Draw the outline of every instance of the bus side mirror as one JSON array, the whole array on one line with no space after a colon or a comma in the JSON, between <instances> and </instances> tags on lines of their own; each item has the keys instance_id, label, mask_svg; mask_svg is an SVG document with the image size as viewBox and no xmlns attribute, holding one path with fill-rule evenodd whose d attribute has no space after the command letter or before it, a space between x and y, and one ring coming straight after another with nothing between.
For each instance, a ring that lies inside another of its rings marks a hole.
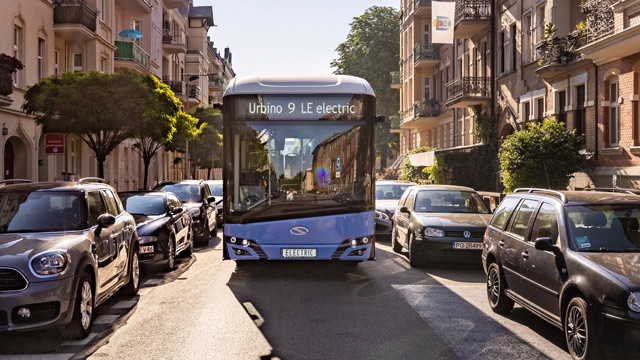
<instances>
[{"instance_id":1,"label":"bus side mirror","mask_svg":"<svg viewBox=\"0 0 640 360\"><path fill-rule=\"evenodd\" d=\"M375 118L375 122L378 123L384 123L386 120L386 116L384 115L377 115Z\"/></svg>"}]
</instances>

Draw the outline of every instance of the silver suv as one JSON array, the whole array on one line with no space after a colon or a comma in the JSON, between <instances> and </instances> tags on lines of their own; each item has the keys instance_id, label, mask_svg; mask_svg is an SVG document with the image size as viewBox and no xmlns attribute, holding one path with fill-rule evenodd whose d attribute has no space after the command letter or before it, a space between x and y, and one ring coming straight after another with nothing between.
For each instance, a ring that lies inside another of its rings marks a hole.
<instances>
[{"instance_id":1,"label":"silver suv","mask_svg":"<svg viewBox=\"0 0 640 360\"><path fill-rule=\"evenodd\" d=\"M12 181L0 182L0 331L27 330L62 324L66 336L70 338L84 338L90 333L93 322L94 308L106 300L123 286L131 296L138 292L140 275L138 241L134 218L125 211L114 189L98 178L85 178L76 182L21 183L7 184Z\"/></svg>"}]
</instances>

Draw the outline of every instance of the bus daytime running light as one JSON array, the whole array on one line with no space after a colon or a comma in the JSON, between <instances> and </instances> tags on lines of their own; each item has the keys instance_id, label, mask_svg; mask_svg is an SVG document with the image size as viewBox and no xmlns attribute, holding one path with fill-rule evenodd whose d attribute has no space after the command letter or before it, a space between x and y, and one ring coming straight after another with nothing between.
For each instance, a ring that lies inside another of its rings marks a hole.
<instances>
[{"instance_id":1,"label":"bus daytime running light","mask_svg":"<svg viewBox=\"0 0 640 360\"><path fill-rule=\"evenodd\" d=\"M356 247L357 245L357 240L355 239L351 239L349 242L351 247Z\"/></svg>"},{"instance_id":2,"label":"bus daytime running light","mask_svg":"<svg viewBox=\"0 0 640 360\"><path fill-rule=\"evenodd\" d=\"M235 237L231 237L230 240L231 243L235 244L237 240Z\"/></svg>"},{"instance_id":3,"label":"bus daytime running light","mask_svg":"<svg viewBox=\"0 0 640 360\"><path fill-rule=\"evenodd\" d=\"M362 240L363 245L364 244L367 244L369 241L370 240L366 237L365 236Z\"/></svg>"}]
</instances>

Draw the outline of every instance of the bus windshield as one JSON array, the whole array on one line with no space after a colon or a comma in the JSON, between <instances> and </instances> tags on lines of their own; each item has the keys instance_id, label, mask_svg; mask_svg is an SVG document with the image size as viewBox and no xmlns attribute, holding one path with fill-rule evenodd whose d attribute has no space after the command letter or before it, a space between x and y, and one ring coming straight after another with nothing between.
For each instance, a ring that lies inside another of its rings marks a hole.
<instances>
[{"instance_id":1,"label":"bus windshield","mask_svg":"<svg viewBox=\"0 0 640 360\"><path fill-rule=\"evenodd\" d=\"M317 216L340 213L367 211L372 201L371 180L369 170L372 166L371 145L368 140L369 133L365 121L324 121L289 120L285 121L240 121L232 123L234 173L231 192L231 212L250 222L272 219Z\"/></svg>"}]
</instances>

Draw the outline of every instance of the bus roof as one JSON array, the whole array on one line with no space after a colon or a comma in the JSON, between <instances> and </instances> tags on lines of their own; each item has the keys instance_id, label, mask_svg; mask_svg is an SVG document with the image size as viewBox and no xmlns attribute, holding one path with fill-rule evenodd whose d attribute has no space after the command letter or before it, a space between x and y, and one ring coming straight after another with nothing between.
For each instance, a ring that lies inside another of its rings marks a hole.
<instances>
[{"instance_id":1,"label":"bus roof","mask_svg":"<svg viewBox=\"0 0 640 360\"><path fill-rule=\"evenodd\" d=\"M347 75L319 75L317 76L257 76L237 77L231 80L226 90L224 95L253 94L362 94L375 96L373 89L367 81L361 78Z\"/></svg>"}]
</instances>

